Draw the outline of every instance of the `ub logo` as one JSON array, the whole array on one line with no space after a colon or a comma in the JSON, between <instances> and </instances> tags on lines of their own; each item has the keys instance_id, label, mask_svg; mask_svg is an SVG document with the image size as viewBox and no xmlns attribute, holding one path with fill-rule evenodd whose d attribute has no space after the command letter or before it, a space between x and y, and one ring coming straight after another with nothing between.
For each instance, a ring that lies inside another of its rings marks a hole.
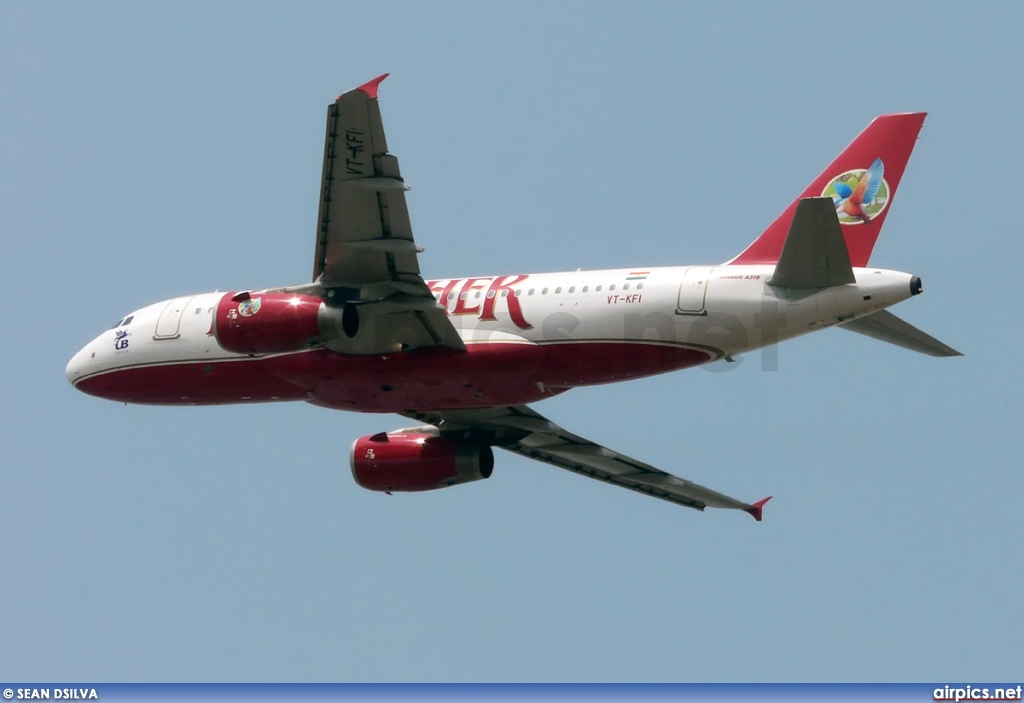
<instances>
[{"instance_id":1,"label":"ub logo","mask_svg":"<svg viewBox=\"0 0 1024 703\"><path fill-rule=\"evenodd\" d=\"M115 350L126 350L129 345L129 339L130 333L124 330L118 330L115 334Z\"/></svg>"}]
</instances>

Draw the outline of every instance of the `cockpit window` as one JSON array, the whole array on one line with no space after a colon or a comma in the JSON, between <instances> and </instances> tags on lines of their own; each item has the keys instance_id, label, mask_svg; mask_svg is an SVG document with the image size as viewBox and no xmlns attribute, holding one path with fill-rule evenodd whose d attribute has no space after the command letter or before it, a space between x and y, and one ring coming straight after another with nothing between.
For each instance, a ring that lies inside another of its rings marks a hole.
<instances>
[{"instance_id":1,"label":"cockpit window","mask_svg":"<svg viewBox=\"0 0 1024 703\"><path fill-rule=\"evenodd\" d=\"M135 316L127 316L121 324L121 326L125 326L129 324L133 321L134 317Z\"/></svg>"},{"instance_id":2,"label":"cockpit window","mask_svg":"<svg viewBox=\"0 0 1024 703\"><path fill-rule=\"evenodd\" d=\"M122 318L111 327L110 329L114 329L119 327L123 324L124 320L124 318Z\"/></svg>"}]
</instances>

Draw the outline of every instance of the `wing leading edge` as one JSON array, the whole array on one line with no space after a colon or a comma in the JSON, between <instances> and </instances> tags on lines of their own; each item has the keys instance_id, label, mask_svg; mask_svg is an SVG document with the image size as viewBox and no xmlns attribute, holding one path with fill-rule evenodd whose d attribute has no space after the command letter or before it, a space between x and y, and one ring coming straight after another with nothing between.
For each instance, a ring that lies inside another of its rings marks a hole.
<instances>
[{"instance_id":1,"label":"wing leading edge","mask_svg":"<svg viewBox=\"0 0 1024 703\"><path fill-rule=\"evenodd\" d=\"M445 411L409 412L405 416L437 427L441 434L485 443L598 480L643 494L702 511L707 507L744 510L760 522L764 505L771 497L749 504L730 497L676 476L569 432L525 405L484 409Z\"/></svg>"}]
</instances>

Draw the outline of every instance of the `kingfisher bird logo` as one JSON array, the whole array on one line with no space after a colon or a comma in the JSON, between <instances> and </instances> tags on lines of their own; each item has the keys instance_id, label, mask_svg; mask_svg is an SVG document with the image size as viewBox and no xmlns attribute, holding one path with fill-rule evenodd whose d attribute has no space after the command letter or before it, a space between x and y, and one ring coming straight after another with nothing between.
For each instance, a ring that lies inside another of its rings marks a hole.
<instances>
[{"instance_id":1,"label":"kingfisher bird logo","mask_svg":"<svg viewBox=\"0 0 1024 703\"><path fill-rule=\"evenodd\" d=\"M839 221L843 225L867 224L884 211L888 203L890 190L884 178L884 162L877 157L867 169L858 169L847 171L833 178L822 192L822 197L831 197L834 201Z\"/></svg>"},{"instance_id":2,"label":"kingfisher bird logo","mask_svg":"<svg viewBox=\"0 0 1024 703\"><path fill-rule=\"evenodd\" d=\"M250 317L255 315L259 312L261 305L261 298L250 298L240 302L238 306L238 311L241 316L246 317Z\"/></svg>"}]
</instances>

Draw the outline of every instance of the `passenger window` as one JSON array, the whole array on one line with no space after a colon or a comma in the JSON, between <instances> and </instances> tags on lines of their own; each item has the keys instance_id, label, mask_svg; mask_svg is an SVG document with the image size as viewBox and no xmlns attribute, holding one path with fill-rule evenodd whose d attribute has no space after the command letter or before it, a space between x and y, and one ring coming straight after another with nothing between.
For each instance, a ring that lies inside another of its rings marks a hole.
<instances>
[{"instance_id":1,"label":"passenger window","mask_svg":"<svg viewBox=\"0 0 1024 703\"><path fill-rule=\"evenodd\" d=\"M516 297L520 297L522 291L520 290L522 289L518 289L514 291L514 296Z\"/></svg>"},{"instance_id":2,"label":"passenger window","mask_svg":"<svg viewBox=\"0 0 1024 703\"><path fill-rule=\"evenodd\" d=\"M557 287L555 291L556 294L560 294L562 289L561 287Z\"/></svg>"},{"instance_id":3,"label":"passenger window","mask_svg":"<svg viewBox=\"0 0 1024 703\"><path fill-rule=\"evenodd\" d=\"M615 290L616 286L615 284L611 284L608 289L612 291Z\"/></svg>"},{"instance_id":4,"label":"passenger window","mask_svg":"<svg viewBox=\"0 0 1024 703\"><path fill-rule=\"evenodd\" d=\"M506 290L502 290L501 295L501 297L507 297L508 291Z\"/></svg>"},{"instance_id":5,"label":"passenger window","mask_svg":"<svg viewBox=\"0 0 1024 703\"><path fill-rule=\"evenodd\" d=\"M602 289L602 285L598 285L595 290L598 292L600 292Z\"/></svg>"},{"instance_id":6,"label":"passenger window","mask_svg":"<svg viewBox=\"0 0 1024 703\"><path fill-rule=\"evenodd\" d=\"M548 289L547 288L543 288L541 292L542 295L546 295L548 291Z\"/></svg>"},{"instance_id":7,"label":"passenger window","mask_svg":"<svg viewBox=\"0 0 1024 703\"><path fill-rule=\"evenodd\" d=\"M570 287L568 291L569 293L573 293L575 289L574 285L573 287Z\"/></svg>"},{"instance_id":8,"label":"passenger window","mask_svg":"<svg viewBox=\"0 0 1024 703\"><path fill-rule=\"evenodd\" d=\"M495 297L495 293L494 290L489 290L487 293L486 297L489 299L493 299ZM477 295L479 296L479 292Z\"/></svg>"},{"instance_id":9,"label":"passenger window","mask_svg":"<svg viewBox=\"0 0 1024 703\"><path fill-rule=\"evenodd\" d=\"M642 289L644 284L642 283L638 283L637 286L637 290Z\"/></svg>"},{"instance_id":10,"label":"passenger window","mask_svg":"<svg viewBox=\"0 0 1024 703\"><path fill-rule=\"evenodd\" d=\"M628 290L629 288L629 284L627 283L623 285L623 290Z\"/></svg>"},{"instance_id":11,"label":"passenger window","mask_svg":"<svg viewBox=\"0 0 1024 703\"><path fill-rule=\"evenodd\" d=\"M535 291L536 290L532 288L528 290L528 295L533 295Z\"/></svg>"},{"instance_id":12,"label":"passenger window","mask_svg":"<svg viewBox=\"0 0 1024 703\"><path fill-rule=\"evenodd\" d=\"M202 309L201 308L197 308L196 307L195 312L196 315L201 314Z\"/></svg>"},{"instance_id":13,"label":"passenger window","mask_svg":"<svg viewBox=\"0 0 1024 703\"><path fill-rule=\"evenodd\" d=\"M588 286L584 286L581 291L585 293L588 292Z\"/></svg>"}]
</instances>

